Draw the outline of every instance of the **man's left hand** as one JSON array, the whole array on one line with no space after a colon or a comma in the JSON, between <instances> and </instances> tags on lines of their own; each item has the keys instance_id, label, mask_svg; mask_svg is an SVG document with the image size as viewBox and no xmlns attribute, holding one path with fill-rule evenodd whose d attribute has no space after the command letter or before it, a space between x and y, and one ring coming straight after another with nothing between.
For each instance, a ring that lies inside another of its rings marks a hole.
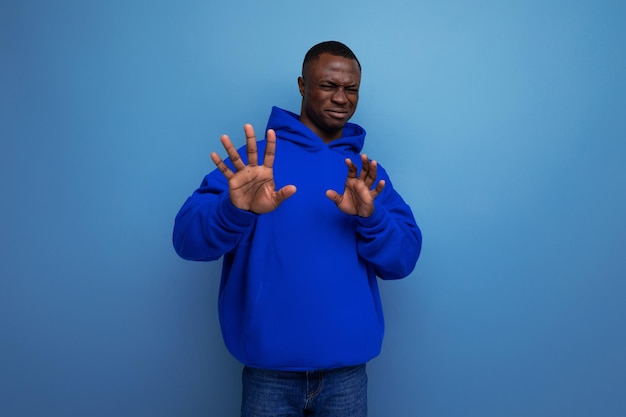
<instances>
[{"instance_id":1,"label":"man's left hand","mask_svg":"<svg viewBox=\"0 0 626 417\"><path fill-rule=\"evenodd\" d=\"M369 217L374 211L374 201L383 189L385 185L384 179L377 182L376 188L371 189L376 181L377 171L377 164L375 160L370 161L365 154L361 155L362 167L361 171L357 177L358 170L357 166L347 157L345 161L348 168L348 173L343 194L339 194L333 190L326 190L326 196L335 203L340 210L349 215L357 215L361 217Z\"/></svg>"}]
</instances>

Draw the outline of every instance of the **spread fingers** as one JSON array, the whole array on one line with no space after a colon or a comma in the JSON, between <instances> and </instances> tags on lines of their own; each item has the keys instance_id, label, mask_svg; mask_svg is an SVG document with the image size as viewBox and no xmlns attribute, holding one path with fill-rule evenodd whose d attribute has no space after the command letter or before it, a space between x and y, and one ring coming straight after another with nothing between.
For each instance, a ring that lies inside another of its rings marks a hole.
<instances>
[{"instance_id":1,"label":"spread fingers","mask_svg":"<svg viewBox=\"0 0 626 417\"><path fill-rule=\"evenodd\" d=\"M222 144L235 168L237 171L244 170L245 166L239 154L227 135L222 135L221 140Z\"/></svg>"}]
</instances>

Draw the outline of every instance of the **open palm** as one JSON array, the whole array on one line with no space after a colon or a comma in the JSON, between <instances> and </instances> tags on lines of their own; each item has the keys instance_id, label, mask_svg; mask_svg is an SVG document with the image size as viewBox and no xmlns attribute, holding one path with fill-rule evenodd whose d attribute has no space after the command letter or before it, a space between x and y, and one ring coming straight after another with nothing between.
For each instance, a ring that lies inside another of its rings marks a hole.
<instances>
[{"instance_id":1,"label":"open palm","mask_svg":"<svg viewBox=\"0 0 626 417\"><path fill-rule=\"evenodd\" d=\"M241 157L227 135L221 136L221 141L236 171L234 173L214 151L211 155L212 160L228 181L230 199L233 205L241 209L259 214L267 213L273 211L286 199L293 195L297 188L293 185L287 185L276 191L274 180L273 168L276 145L276 136L274 130L268 129L266 147L262 165L258 165L258 156L256 139L253 127L249 124L245 124L244 129L246 137L246 150L248 157L248 165L245 165Z\"/></svg>"},{"instance_id":2,"label":"open palm","mask_svg":"<svg viewBox=\"0 0 626 417\"><path fill-rule=\"evenodd\" d=\"M369 217L374 211L374 201L383 189L385 184L383 179L377 183L376 188L372 188L376 180L377 172L377 165L376 161L370 161L366 155L361 155L362 167L361 171L358 176L358 167L347 157L345 161L348 168L348 174L342 195L334 190L328 190L326 193L327 197L333 201L341 211L347 214L363 217Z\"/></svg>"}]
</instances>

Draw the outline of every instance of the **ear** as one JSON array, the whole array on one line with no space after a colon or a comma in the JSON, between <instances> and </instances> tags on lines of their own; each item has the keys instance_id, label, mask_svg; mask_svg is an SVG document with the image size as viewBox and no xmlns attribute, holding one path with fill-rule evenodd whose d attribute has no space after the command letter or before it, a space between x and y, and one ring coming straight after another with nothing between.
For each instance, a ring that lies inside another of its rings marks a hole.
<instances>
[{"instance_id":1,"label":"ear","mask_svg":"<svg viewBox=\"0 0 626 417\"><path fill-rule=\"evenodd\" d=\"M299 77L298 78L298 85L300 93L301 96L304 97L305 91L305 82L302 76L301 76Z\"/></svg>"}]
</instances>

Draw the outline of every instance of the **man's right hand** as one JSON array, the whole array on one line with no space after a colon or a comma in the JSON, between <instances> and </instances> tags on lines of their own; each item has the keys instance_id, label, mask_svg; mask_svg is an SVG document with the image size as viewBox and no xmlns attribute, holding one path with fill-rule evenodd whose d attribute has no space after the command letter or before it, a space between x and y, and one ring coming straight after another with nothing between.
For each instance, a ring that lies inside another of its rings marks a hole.
<instances>
[{"instance_id":1,"label":"man's right hand","mask_svg":"<svg viewBox=\"0 0 626 417\"><path fill-rule=\"evenodd\" d=\"M211 159L228 181L230 199L233 205L240 209L260 214L267 213L273 211L285 200L293 195L297 188L293 185L287 185L276 191L274 182L273 167L276 145L276 134L271 128L267 132L267 141L262 165L258 165L258 156L256 138L252 125L246 123L244 130L246 137L246 147L248 158L248 165L244 164L239 154L227 135L221 136L221 141L237 172L233 172L215 152L211 153Z\"/></svg>"}]
</instances>

